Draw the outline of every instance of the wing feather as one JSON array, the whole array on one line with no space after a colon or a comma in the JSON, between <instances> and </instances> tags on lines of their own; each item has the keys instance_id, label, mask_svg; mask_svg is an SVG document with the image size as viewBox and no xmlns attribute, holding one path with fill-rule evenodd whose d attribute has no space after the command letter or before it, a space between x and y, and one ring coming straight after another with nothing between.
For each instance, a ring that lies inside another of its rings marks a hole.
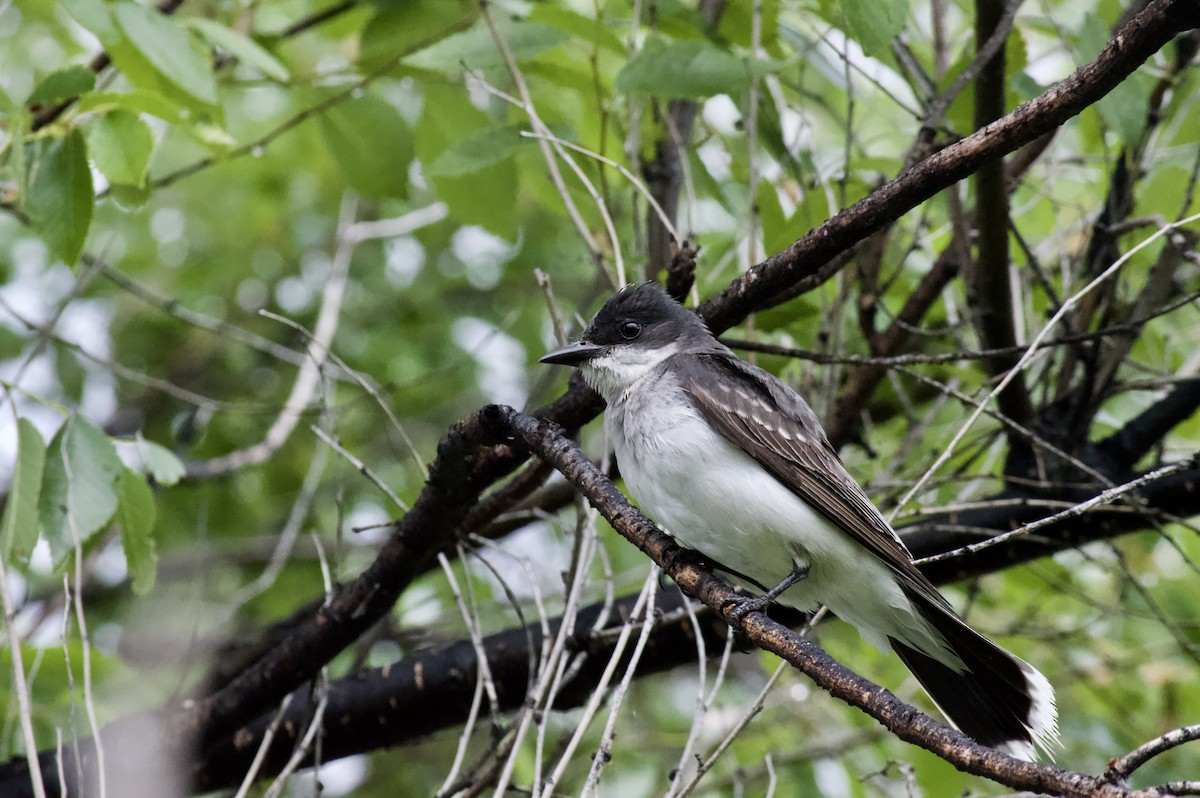
<instances>
[{"instance_id":1,"label":"wing feather","mask_svg":"<svg viewBox=\"0 0 1200 798\"><path fill-rule=\"evenodd\" d=\"M944 604L944 600L914 565L909 551L848 471L828 441L815 414L802 398L772 375L735 357L730 353L678 354L671 359L684 394L720 434L756 461L775 478L895 572L905 587Z\"/></svg>"}]
</instances>

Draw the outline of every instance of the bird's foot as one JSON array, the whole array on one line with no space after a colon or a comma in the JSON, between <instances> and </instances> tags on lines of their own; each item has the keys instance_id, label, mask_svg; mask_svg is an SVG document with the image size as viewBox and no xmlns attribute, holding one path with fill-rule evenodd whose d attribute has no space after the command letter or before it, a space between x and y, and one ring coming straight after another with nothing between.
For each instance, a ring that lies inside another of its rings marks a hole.
<instances>
[{"instance_id":1,"label":"bird's foot","mask_svg":"<svg viewBox=\"0 0 1200 798\"><path fill-rule=\"evenodd\" d=\"M736 606L729 612L729 621L739 625L746 615L752 612L763 612L785 591L806 578L809 572L807 564L797 563L789 574L780 582L761 596L745 598L738 601Z\"/></svg>"}]
</instances>

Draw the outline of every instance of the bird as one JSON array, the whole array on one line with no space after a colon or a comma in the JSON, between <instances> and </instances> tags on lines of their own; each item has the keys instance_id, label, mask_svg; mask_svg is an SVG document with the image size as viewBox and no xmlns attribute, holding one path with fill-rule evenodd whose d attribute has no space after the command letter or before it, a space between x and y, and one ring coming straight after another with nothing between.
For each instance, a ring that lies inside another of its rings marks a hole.
<instances>
[{"instance_id":1,"label":"bird","mask_svg":"<svg viewBox=\"0 0 1200 798\"><path fill-rule=\"evenodd\" d=\"M1057 746L1057 713L1052 685L1037 669L972 629L916 566L906 545L841 462L813 410L796 391L765 370L741 360L712 334L701 318L652 282L622 287L601 307L576 342L547 353L539 362L577 367L588 385L606 400L605 429L628 493L662 529L736 580L760 589L772 588L746 609L760 609L773 600L807 613L825 606L881 650L894 650L950 723L977 742L1029 761Z\"/></svg>"}]
</instances>

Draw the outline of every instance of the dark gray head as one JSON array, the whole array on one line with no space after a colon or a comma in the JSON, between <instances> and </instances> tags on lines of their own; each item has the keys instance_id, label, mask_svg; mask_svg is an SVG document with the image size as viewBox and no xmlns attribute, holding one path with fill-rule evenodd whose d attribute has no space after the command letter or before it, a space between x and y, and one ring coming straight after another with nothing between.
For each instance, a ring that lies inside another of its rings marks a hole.
<instances>
[{"instance_id":1,"label":"dark gray head","mask_svg":"<svg viewBox=\"0 0 1200 798\"><path fill-rule=\"evenodd\" d=\"M540 362L580 367L586 380L608 399L634 382L663 360L675 353L723 350L697 314L679 304L656 284L645 283L620 289L595 316L577 342L549 353Z\"/></svg>"},{"instance_id":2,"label":"dark gray head","mask_svg":"<svg viewBox=\"0 0 1200 798\"><path fill-rule=\"evenodd\" d=\"M614 347L634 347L645 350L658 349L675 344L678 352L712 347L714 339L699 316L681 305L654 282L623 287L609 299L588 325L578 342L545 355L539 362L576 366Z\"/></svg>"}]
</instances>

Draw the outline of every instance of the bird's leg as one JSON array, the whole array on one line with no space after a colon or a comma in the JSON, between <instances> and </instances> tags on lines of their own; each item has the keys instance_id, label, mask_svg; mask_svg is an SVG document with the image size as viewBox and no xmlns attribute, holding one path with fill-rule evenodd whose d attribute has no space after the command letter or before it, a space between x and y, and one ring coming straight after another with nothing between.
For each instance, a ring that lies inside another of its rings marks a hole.
<instances>
[{"instance_id":1,"label":"bird's leg","mask_svg":"<svg viewBox=\"0 0 1200 798\"><path fill-rule=\"evenodd\" d=\"M766 609L786 590L805 579L809 573L809 568L807 563L795 561L793 570L780 582L761 596L743 599L731 612L729 620L734 623L739 623L749 612L760 612Z\"/></svg>"}]
</instances>

